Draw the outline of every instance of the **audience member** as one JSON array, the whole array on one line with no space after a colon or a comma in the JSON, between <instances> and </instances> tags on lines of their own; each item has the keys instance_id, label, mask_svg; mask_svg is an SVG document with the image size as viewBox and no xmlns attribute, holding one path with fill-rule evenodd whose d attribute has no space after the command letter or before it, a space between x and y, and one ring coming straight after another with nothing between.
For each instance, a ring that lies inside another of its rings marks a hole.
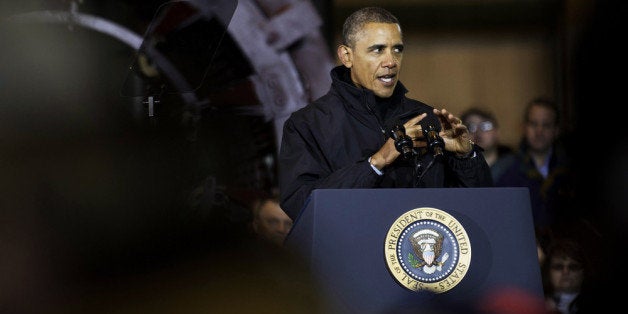
<instances>
[{"instance_id":1,"label":"audience member","mask_svg":"<svg viewBox=\"0 0 628 314\"><path fill-rule=\"evenodd\" d=\"M500 143L499 125L496 118L492 112L476 107L471 107L462 113L461 118L463 122L467 127L474 142L483 149L483 155L491 170L493 181L496 182L504 171L515 160L513 149L506 145Z\"/></svg>"},{"instance_id":2,"label":"audience member","mask_svg":"<svg viewBox=\"0 0 628 314\"><path fill-rule=\"evenodd\" d=\"M560 237L553 240L548 249L547 256L542 269L547 310L551 313L570 314L581 313L585 313L591 303L589 303L592 291L585 290L594 278L588 257L584 247L577 241L573 239L565 237Z\"/></svg>"},{"instance_id":3,"label":"audience member","mask_svg":"<svg viewBox=\"0 0 628 314\"><path fill-rule=\"evenodd\" d=\"M253 207L253 215L251 225L253 231L259 238L279 246L282 246L285 239L292 227L293 223L292 219L282 210L279 204L279 200L275 197L267 197L259 200Z\"/></svg>"},{"instance_id":4,"label":"audience member","mask_svg":"<svg viewBox=\"0 0 628 314\"><path fill-rule=\"evenodd\" d=\"M570 159L563 144L559 139L559 111L554 101L544 98L535 98L525 107L523 136L516 154L516 160L507 168L496 182L494 186L507 187L529 187L532 211L535 227L539 229L549 228L560 219L570 219L569 215L577 217L578 212L569 212L574 206L574 186L573 173L570 167Z\"/></svg>"}]
</instances>

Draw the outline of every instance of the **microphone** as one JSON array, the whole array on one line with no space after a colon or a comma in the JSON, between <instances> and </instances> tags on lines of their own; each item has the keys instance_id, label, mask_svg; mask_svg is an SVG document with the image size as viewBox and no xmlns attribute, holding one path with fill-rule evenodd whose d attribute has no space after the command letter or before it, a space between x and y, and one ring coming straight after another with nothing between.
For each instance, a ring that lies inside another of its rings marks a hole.
<instances>
[{"instance_id":1,"label":"microphone","mask_svg":"<svg viewBox=\"0 0 628 314\"><path fill-rule=\"evenodd\" d=\"M441 124L439 119L434 115L428 115L418 123L421 125L422 132L424 137L427 144L427 150L434 155L435 158L442 156L444 151L445 145L443 138L438 134L441 130Z\"/></svg>"},{"instance_id":2,"label":"microphone","mask_svg":"<svg viewBox=\"0 0 628 314\"><path fill-rule=\"evenodd\" d=\"M425 138L427 142L427 147L430 152L432 152L435 158L443 155L443 151L445 146L444 141L440 136L437 129L433 125L430 124L426 125L422 125L422 131Z\"/></svg>"},{"instance_id":3,"label":"microphone","mask_svg":"<svg viewBox=\"0 0 628 314\"><path fill-rule=\"evenodd\" d=\"M414 153L412 148L413 146L412 139L405 134L405 128L401 125L397 124L392 127L390 131L393 139L395 143L395 147L402 155L404 159L409 160L413 157Z\"/></svg>"}]
</instances>

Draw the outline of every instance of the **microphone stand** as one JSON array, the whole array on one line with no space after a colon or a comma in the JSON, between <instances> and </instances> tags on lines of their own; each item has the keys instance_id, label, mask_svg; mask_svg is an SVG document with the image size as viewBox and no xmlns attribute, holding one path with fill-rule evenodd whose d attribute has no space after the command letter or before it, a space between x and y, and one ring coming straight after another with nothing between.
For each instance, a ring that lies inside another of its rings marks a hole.
<instances>
[{"instance_id":1,"label":"microphone stand","mask_svg":"<svg viewBox=\"0 0 628 314\"><path fill-rule=\"evenodd\" d=\"M420 173L418 171L422 165L421 164L417 154L415 158L415 170L414 177L415 175L414 187L419 187L419 184L424 176L433 165L435 161L441 159L443 156L444 146L444 140L440 136L434 126L428 125L422 128L423 133L427 143L427 152L430 152L433 156L432 160L428 164Z\"/></svg>"}]
</instances>

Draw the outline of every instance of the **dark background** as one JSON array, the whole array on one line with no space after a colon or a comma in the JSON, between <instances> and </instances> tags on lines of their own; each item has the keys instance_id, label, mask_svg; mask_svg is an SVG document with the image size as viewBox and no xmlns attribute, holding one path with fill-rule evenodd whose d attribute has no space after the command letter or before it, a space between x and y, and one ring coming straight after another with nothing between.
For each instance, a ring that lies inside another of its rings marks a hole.
<instances>
[{"instance_id":1,"label":"dark background","mask_svg":"<svg viewBox=\"0 0 628 314\"><path fill-rule=\"evenodd\" d=\"M175 90L159 93L163 80L133 77L140 87L137 95L120 95L136 56L131 48L105 35L64 24L34 23L0 28L0 204L1 252L0 311L23 312L81 312L82 304L94 311L104 299L114 303L121 299L96 297L128 285L130 279L173 268L181 262L200 259L205 263L188 269L217 269L237 273L232 267L254 264L268 265L257 253L248 251L246 223L250 217L246 207L256 192L271 192L276 185L276 142L272 124L262 113L262 107L247 79L252 70L239 48L228 36L222 41L206 80L197 81L193 93L205 103L190 106ZM593 16L575 50L575 87L572 94L577 127L572 136L574 156L579 173L576 211L591 219L605 234L598 248L606 263L600 267L609 284L624 275L619 258L625 239L627 168L625 157L628 153L623 112L625 84L626 52L623 43L626 6L613 1L596 1ZM106 17L143 35L162 1L106 1L81 4L80 11ZM70 1L22 1L0 5L1 18L38 10L68 10ZM154 116L149 116L146 96L152 94L159 96ZM137 299L146 298L152 285L139 280ZM332 13L329 1L319 1L315 4L325 18ZM221 252L244 246L235 263ZM160 295L173 292L156 289ZM118 309L134 308L126 303ZM224 280L219 283L229 285L232 281ZM290 286L281 293L296 289Z\"/></svg>"}]
</instances>

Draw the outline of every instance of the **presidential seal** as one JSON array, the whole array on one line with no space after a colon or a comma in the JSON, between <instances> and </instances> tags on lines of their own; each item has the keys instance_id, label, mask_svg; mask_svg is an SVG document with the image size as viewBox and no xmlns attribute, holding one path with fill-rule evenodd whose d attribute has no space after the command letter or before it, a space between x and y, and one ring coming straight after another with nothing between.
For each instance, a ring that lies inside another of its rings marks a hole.
<instances>
[{"instance_id":1,"label":"presidential seal","mask_svg":"<svg viewBox=\"0 0 628 314\"><path fill-rule=\"evenodd\" d=\"M426 290L437 293L441 293L452 289L462 281L469 269L471 258L471 245L467 234L464 228L454 217L443 211L435 208L423 207L408 211L399 217L392 225L387 234L384 251L388 269L398 283L412 291Z\"/></svg>"}]
</instances>

